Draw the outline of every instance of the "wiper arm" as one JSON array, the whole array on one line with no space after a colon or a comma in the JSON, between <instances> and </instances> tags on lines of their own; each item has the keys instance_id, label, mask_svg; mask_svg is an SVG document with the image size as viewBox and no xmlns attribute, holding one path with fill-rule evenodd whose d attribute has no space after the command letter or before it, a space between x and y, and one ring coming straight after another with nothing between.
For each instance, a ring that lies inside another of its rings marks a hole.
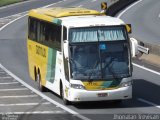
<instances>
[{"instance_id":1,"label":"wiper arm","mask_svg":"<svg viewBox=\"0 0 160 120\"><path fill-rule=\"evenodd\" d=\"M89 82L93 81L91 79L91 77L95 71L96 70L94 70L98 63L98 60L97 60L94 65L92 69L93 69L93 70L89 76L88 79Z\"/></svg>"},{"instance_id":2,"label":"wiper arm","mask_svg":"<svg viewBox=\"0 0 160 120\"><path fill-rule=\"evenodd\" d=\"M102 77L104 77L104 72L107 67L112 63L112 58L110 58L109 63L108 61L102 70Z\"/></svg>"},{"instance_id":3,"label":"wiper arm","mask_svg":"<svg viewBox=\"0 0 160 120\"><path fill-rule=\"evenodd\" d=\"M115 72L112 71L112 68L113 62L111 66L108 66L108 69L109 71L112 75L114 79L118 81L119 80L118 76L116 76Z\"/></svg>"}]
</instances>

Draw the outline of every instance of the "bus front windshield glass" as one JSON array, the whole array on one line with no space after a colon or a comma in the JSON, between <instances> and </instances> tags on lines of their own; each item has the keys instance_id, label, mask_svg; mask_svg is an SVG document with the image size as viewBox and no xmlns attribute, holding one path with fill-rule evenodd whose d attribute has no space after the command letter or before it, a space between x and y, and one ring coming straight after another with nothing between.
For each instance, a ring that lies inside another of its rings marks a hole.
<instances>
[{"instance_id":1,"label":"bus front windshield glass","mask_svg":"<svg viewBox=\"0 0 160 120\"><path fill-rule=\"evenodd\" d=\"M129 48L129 44L127 40L127 35L126 30L122 27L95 27L93 28L76 28L70 29L69 37L70 45L70 58L71 78L77 80L93 80L112 79L116 79L130 76L130 61Z\"/></svg>"}]
</instances>

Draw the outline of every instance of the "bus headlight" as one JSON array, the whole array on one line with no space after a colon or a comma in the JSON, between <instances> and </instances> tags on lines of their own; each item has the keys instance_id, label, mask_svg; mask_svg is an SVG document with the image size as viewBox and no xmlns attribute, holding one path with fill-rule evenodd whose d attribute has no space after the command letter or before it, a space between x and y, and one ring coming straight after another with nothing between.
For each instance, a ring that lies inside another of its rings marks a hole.
<instances>
[{"instance_id":1,"label":"bus headlight","mask_svg":"<svg viewBox=\"0 0 160 120\"><path fill-rule=\"evenodd\" d=\"M120 84L120 87L127 87L132 85L133 83L133 81L127 81L129 82L124 82Z\"/></svg>"},{"instance_id":2,"label":"bus headlight","mask_svg":"<svg viewBox=\"0 0 160 120\"><path fill-rule=\"evenodd\" d=\"M84 89L86 88L82 85L78 84L71 84L71 88L78 89Z\"/></svg>"}]
</instances>

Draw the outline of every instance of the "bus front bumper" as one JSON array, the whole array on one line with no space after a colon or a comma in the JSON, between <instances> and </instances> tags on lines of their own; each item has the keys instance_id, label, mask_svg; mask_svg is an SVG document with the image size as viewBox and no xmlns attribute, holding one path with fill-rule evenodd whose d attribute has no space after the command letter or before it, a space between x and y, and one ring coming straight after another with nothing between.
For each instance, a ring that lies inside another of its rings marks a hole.
<instances>
[{"instance_id":1,"label":"bus front bumper","mask_svg":"<svg viewBox=\"0 0 160 120\"><path fill-rule=\"evenodd\" d=\"M132 86L127 86L129 87L124 87L112 90L106 90L94 91L90 91L78 89L73 89L71 88L68 92L68 100L72 102L88 101L98 101L113 100L118 100L131 99L132 97Z\"/></svg>"}]
</instances>

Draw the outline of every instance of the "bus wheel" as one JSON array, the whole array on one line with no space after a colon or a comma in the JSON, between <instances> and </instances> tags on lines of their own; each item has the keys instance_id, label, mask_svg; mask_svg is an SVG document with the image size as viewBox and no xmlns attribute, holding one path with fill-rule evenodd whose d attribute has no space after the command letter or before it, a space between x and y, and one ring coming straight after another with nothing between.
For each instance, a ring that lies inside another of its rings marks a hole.
<instances>
[{"instance_id":1,"label":"bus wheel","mask_svg":"<svg viewBox=\"0 0 160 120\"><path fill-rule=\"evenodd\" d=\"M41 92L45 92L46 90L46 89L42 84L41 77L40 73L38 73L36 79L38 80L36 80L38 83L38 88Z\"/></svg>"},{"instance_id":2,"label":"bus wheel","mask_svg":"<svg viewBox=\"0 0 160 120\"><path fill-rule=\"evenodd\" d=\"M71 103L69 101L65 99L64 95L63 86L61 82L61 87L60 91L63 102L65 105L69 105Z\"/></svg>"}]
</instances>

